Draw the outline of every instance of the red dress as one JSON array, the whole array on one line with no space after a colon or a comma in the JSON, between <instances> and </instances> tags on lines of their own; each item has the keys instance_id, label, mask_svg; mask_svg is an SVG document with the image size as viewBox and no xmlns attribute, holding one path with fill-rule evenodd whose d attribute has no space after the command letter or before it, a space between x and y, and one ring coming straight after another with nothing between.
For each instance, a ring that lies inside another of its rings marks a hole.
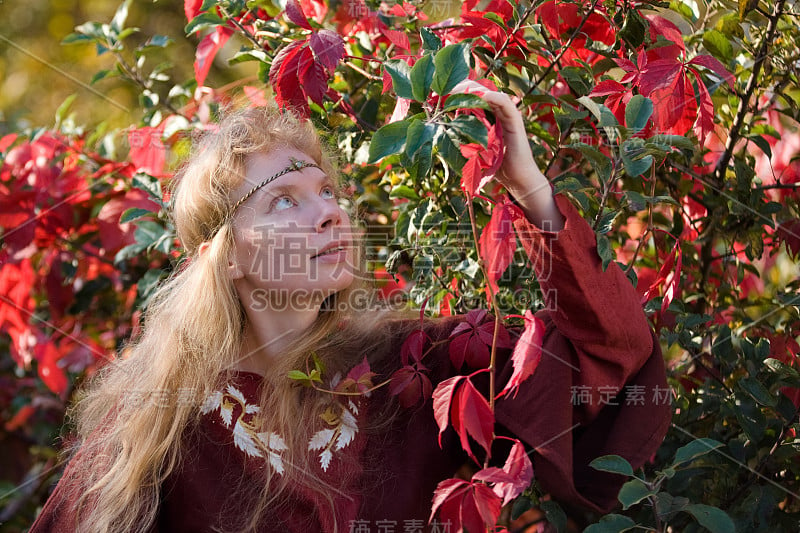
<instances>
[{"instance_id":1,"label":"red dress","mask_svg":"<svg viewBox=\"0 0 800 533\"><path fill-rule=\"evenodd\" d=\"M592 458L608 454L623 455L636 469L652 457L665 436L670 420L670 399L660 347L647 322L636 293L621 269L613 261L604 273L597 255L594 232L565 197L556 196L556 204L565 218L565 227L558 233L543 232L525 219L515 221L517 233L534 266L548 308L537 313L546 325L542 359L534 375L522 384L515 398L504 397L496 403L496 419L501 429L523 441L531 452L535 477L556 501L605 513L614 507L623 478L589 468ZM299 531L410 532L427 530L432 496L437 483L452 476L465 459L453 430L445 431L442 449L437 442L438 431L429 400L419 407L401 411L390 426L379 432L366 431L375 408L390 400L385 386L368 397L341 404L336 423L315 433L308 445L318 474L340 491L329 495L335 503L336 519L330 514L328 500L302 487L290 491L289 497L263 518L258 531ZM283 442L279 435L260 433L248 423L257 407L259 375L240 371L231 383L205 404L201 426L190 434L184 461L164 485L158 519L150 531L177 532L203 532L233 524L248 512L266 462L280 473ZM70 492L61 480L30 531L74 531ZM440 344L425 358L433 384L458 373L450 363L447 343ZM399 350L403 337L389 344L395 348L374 367L380 382L400 366ZM445 339L464 316L431 321L426 331L432 340ZM498 352L498 391L511 376L510 349ZM67 467L64 478L79 474L78 455Z\"/></svg>"}]
</instances>

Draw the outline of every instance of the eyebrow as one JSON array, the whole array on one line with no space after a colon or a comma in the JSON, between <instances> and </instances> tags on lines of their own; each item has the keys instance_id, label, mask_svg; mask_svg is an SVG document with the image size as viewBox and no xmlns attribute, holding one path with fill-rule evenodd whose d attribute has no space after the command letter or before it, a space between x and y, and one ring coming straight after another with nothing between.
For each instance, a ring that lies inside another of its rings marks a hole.
<instances>
[{"instance_id":1,"label":"eyebrow","mask_svg":"<svg viewBox=\"0 0 800 533\"><path fill-rule=\"evenodd\" d=\"M282 184L274 182L268 186L258 190L263 198L274 198L286 194L290 194L296 191L301 185L300 183L295 184L289 183L284 183ZM318 183L322 185L329 183L335 187L337 185L334 179L326 173L322 173L317 179ZM314 179L312 176L307 179Z\"/></svg>"}]
</instances>

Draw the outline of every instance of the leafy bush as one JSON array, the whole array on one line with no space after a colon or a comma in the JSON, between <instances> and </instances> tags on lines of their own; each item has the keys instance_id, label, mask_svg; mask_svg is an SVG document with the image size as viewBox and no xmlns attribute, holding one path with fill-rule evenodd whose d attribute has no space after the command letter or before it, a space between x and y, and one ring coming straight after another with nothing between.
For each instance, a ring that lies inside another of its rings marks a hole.
<instances>
[{"instance_id":1,"label":"leafy bush","mask_svg":"<svg viewBox=\"0 0 800 533\"><path fill-rule=\"evenodd\" d=\"M125 25L131 2L126 0L109 23L86 22L64 41L70 45L91 45L109 64L90 81L100 89L114 77L139 88L139 121L126 130L79 126L66 101L53 128L22 131L0 138L0 227L0 320L4 333L0 362L3 463L0 522L17 531L30 522L57 476L56 444L65 406L83 377L113 355L133 333L154 285L178 264L181 253L166 215L162 187L186 152L190 132L208 127L221 107L235 97L259 104L271 98L310 117L337 149L370 235L378 241L372 267L409 282L409 300L434 314L459 313L482 306L506 317L544 304L526 258L513 250L514 233L480 241L477 229L509 217L501 188L490 180L503 143L481 99L473 95L448 95L456 84L469 76L518 97L536 158L557 191L569 195L593 226L604 265L616 260L636 287L668 358L671 390L661 392L674 407L673 426L651 465L639 473L614 455L596 460L594 467L630 477L619 495L620 512L603 517L571 515L572 522L591 531L657 530L795 531L800 513L798 334L798 164L796 160L800 39L793 2L535 1L425 2L185 0L186 28L173 35L143 35ZM170 66L153 60L183 37L197 43L194 80L173 79ZM567 527L566 514L533 486L509 506L514 517L536 504L561 531ZM203 85L211 68L223 68L224 59L251 68L252 75L217 90Z\"/></svg>"}]
</instances>

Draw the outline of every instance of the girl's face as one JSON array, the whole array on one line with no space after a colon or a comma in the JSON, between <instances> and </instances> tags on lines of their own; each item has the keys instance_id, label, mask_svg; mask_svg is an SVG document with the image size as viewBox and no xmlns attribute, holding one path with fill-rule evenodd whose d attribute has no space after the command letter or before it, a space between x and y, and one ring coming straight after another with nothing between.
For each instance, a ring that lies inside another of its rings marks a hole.
<instances>
[{"instance_id":1,"label":"girl's face","mask_svg":"<svg viewBox=\"0 0 800 533\"><path fill-rule=\"evenodd\" d=\"M338 205L334 181L317 167L307 167L282 175L259 189L241 204L234 215L233 224L235 247L235 262L231 270L244 301L260 302L269 307L318 305L326 297L349 286L355 274L353 237L348 214ZM254 185L290 166L290 158L313 163L313 158L296 149L286 147L265 153L248 155L244 182L231 194L234 201L245 196ZM242 289L250 293L243 296Z\"/></svg>"}]
</instances>

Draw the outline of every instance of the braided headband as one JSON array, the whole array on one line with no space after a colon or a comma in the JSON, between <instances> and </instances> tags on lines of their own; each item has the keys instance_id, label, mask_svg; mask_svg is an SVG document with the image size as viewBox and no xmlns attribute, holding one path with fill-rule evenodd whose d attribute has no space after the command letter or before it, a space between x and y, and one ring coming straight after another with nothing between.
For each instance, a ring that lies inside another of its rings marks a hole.
<instances>
[{"instance_id":1,"label":"braided headband","mask_svg":"<svg viewBox=\"0 0 800 533\"><path fill-rule=\"evenodd\" d=\"M267 178L260 183L256 185L232 207L231 214L248 198L257 190L271 182L277 178L290 172L302 170L303 168L314 167L322 170L320 166L316 164L290 157L290 165L277 173Z\"/></svg>"}]
</instances>

